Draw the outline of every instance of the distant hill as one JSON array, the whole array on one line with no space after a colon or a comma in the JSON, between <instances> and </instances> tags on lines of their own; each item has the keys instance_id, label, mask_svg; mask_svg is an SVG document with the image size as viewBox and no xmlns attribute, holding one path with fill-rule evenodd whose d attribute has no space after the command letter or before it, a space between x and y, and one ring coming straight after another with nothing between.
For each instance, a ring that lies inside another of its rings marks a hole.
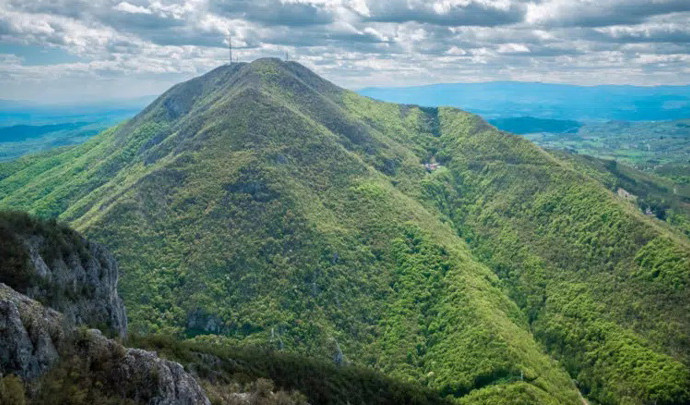
<instances>
[{"instance_id":1,"label":"distant hill","mask_svg":"<svg viewBox=\"0 0 690 405\"><path fill-rule=\"evenodd\" d=\"M479 114L488 119L528 116L539 118L582 121L620 120L635 121L674 120L690 117L690 86L617 86L613 85L593 86L522 82L487 82L485 83L462 83L440 84L424 86L367 88L360 90L360 94L384 101L429 106L451 106L461 108Z\"/></svg>"},{"instance_id":2,"label":"distant hill","mask_svg":"<svg viewBox=\"0 0 690 405\"><path fill-rule=\"evenodd\" d=\"M690 241L663 221L645 215L624 196L616 194L590 169L543 150L521 137L497 130L476 115L452 108L431 108L378 102L333 85L297 63L262 58L251 63L233 63L171 88L134 118L77 146L0 164L0 206L62 219L111 250L122 268L120 290L128 310L130 330L306 354L336 364L369 367L404 382L416 382L460 403L582 404L579 392L600 404L688 403L690 396Z\"/></svg>"},{"instance_id":3,"label":"distant hill","mask_svg":"<svg viewBox=\"0 0 690 405\"><path fill-rule=\"evenodd\" d=\"M63 146L75 145L84 142L92 136L122 121L132 117L153 100L153 96L134 99L116 100L77 104L46 104L24 101L0 100L0 161L13 159L28 154Z\"/></svg>"},{"instance_id":4,"label":"distant hill","mask_svg":"<svg viewBox=\"0 0 690 405\"><path fill-rule=\"evenodd\" d=\"M108 120L99 122L71 122L43 125L17 125L6 127L0 127L0 161L15 159L26 154L44 151L59 147L80 144L118 122Z\"/></svg>"},{"instance_id":5,"label":"distant hill","mask_svg":"<svg viewBox=\"0 0 690 405\"><path fill-rule=\"evenodd\" d=\"M577 132L582 125L580 122L569 120L563 120L547 119L531 117L513 117L511 118L499 118L487 120L493 125L502 130L517 134L525 134L538 132L561 133L570 133Z\"/></svg>"},{"instance_id":6,"label":"distant hill","mask_svg":"<svg viewBox=\"0 0 690 405\"><path fill-rule=\"evenodd\" d=\"M69 124L78 122L105 123L112 125L125 119L132 117L153 100L156 96L148 96L131 99L120 99L78 103L60 104L39 103L34 101L14 100L0 100L0 128L23 125L34 126L40 126L62 124Z\"/></svg>"},{"instance_id":7,"label":"distant hill","mask_svg":"<svg viewBox=\"0 0 690 405\"><path fill-rule=\"evenodd\" d=\"M51 132L73 130L89 124L84 122L75 122L73 123L66 123L47 125L39 125L35 126L29 125L18 125L6 127L0 127L0 142L18 142L33 138L36 138Z\"/></svg>"},{"instance_id":8,"label":"distant hill","mask_svg":"<svg viewBox=\"0 0 690 405\"><path fill-rule=\"evenodd\" d=\"M148 96L131 99L119 99L77 103L55 104L21 100L0 100L0 127L23 125L37 126L81 122L108 122L112 125L117 122L134 115L151 102L156 96Z\"/></svg>"},{"instance_id":9,"label":"distant hill","mask_svg":"<svg viewBox=\"0 0 690 405\"><path fill-rule=\"evenodd\" d=\"M555 131L540 131L538 126L533 127L531 132L528 127L525 132L527 138L543 147L557 149L563 149L607 159L614 159L641 170L663 176L675 181L679 187L690 187L690 120L686 120L654 122L637 122L613 121L598 123L585 123L575 132L564 133Z\"/></svg>"}]
</instances>

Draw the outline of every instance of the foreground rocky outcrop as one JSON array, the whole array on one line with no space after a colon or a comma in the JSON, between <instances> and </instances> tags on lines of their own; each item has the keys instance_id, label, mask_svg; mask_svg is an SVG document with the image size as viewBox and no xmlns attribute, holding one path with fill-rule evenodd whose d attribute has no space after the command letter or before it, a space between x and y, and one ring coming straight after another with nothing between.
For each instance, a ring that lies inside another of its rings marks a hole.
<instances>
[{"instance_id":1,"label":"foreground rocky outcrop","mask_svg":"<svg viewBox=\"0 0 690 405\"><path fill-rule=\"evenodd\" d=\"M65 340L65 332L62 327L64 319L61 314L15 291L4 284L0 284L0 371L3 375L8 374L14 374L25 380L32 380L43 374L59 360L58 348Z\"/></svg>"},{"instance_id":2,"label":"foreground rocky outcrop","mask_svg":"<svg viewBox=\"0 0 690 405\"><path fill-rule=\"evenodd\" d=\"M29 397L41 398L43 391L53 388L58 392L68 392L61 386L74 385L88 398L117 398L143 404L176 404L193 405L210 403L203 390L195 380L180 364L159 358L154 352L126 348L97 329L87 329L78 325L98 326L120 336L127 334L124 308L116 291L117 265L110 255L101 247L88 242L72 231L17 213L0 213L0 273L2 281L9 281L16 285L0 284L0 377L14 375L20 378ZM98 396L91 395L90 390L98 390ZM0 404L4 394L0 391Z\"/></svg>"}]
</instances>

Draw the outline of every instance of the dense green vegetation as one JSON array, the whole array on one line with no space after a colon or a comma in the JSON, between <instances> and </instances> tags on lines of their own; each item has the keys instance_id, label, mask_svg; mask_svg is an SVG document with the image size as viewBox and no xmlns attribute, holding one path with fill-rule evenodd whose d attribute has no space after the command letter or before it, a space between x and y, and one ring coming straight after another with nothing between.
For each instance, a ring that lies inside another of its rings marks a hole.
<instances>
[{"instance_id":1,"label":"dense green vegetation","mask_svg":"<svg viewBox=\"0 0 690 405\"><path fill-rule=\"evenodd\" d=\"M688 292L690 250L687 239L610 192L600 179L518 137L501 133L474 115L448 108L423 108L377 102L337 88L297 64L268 60L222 67L191 81L175 86L135 118L72 149L23 158L0 166L0 206L63 219L111 249L122 267L121 289L133 331L212 341L219 334L225 346L260 346L380 370L404 383L421 382L432 390L467 403L581 403L572 379L588 397L602 403L685 403L690 400ZM277 374L261 371L281 388L294 389Z\"/></svg>"},{"instance_id":2,"label":"dense green vegetation","mask_svg":"<svg viewBox=\"0 0 690 405\"><path fill-rule=\"evenodd\" d=\"M687 239L674 235L652 219L648 219L599 186L596 181L513 135L498 134L474 117L452 110L443 110L447 119L442 130L442 151L452 157L447 171L434 173L428 184L430 197L446 214L483 262L491 266L509 288L512 297L526 312L533 332L565 366L584 392L602 404L636 400L662 403L685 402L688 398L688 282L690 278L690 257Z\"/></svg>"},{"instance_id":3,"label":"dense green vegetation","mask_svg":"<svg viewBox=\"0 0 690 405\"><path fill-rule=\"evenodd\" d=\"M575 154L564 151L554 150L550 152L560 158L568 161L575 166L576 170L581 171L598 180L610 190L618 194L639 208L646 215L653 216L670 224L690 237L690 187L677 184L670 179L639 171L613 160L605 160L585 155Z\"/></svg>"},{"instance_id":4,"label":"dense green vegetation","mask_svg":"<svg viewBox=\"0 0 690 405\"><path fill-rule=\"evenodd\" d=\"M7 405L26 405L26 397L24 384L19 377L10 374L0 377L0 404Z\"/></svg>"},{"instance_id":5,"label":"dense green vegetation","mask_svg":"<svg viewBox=\"0 0 690 405\"><path fill-rule=\"evenodd\" d=\"M451 400L444 400L438 393L414 383L401 382L367 368L350 365L338 366L329 361L307 358L285 352L275 351L267 347L237 347L230 344L226 338L208 336L190 341L181 342L167 336L133 336L129 337L128 344L133 346L155 351L166 358L179 362L195 373L205 387L213 402L220 400L212 395L227 387L255 387L261 379L271 381L277 391L301 393L310 404L451 404Z\"/></svg>"},{"instance_id":6,"label":"dense green vegetation","mask_svg":"<svg viewBox=\"0 0 690 405\"><path fill-rule=\"evenodd\" d=\"M140 348L154 350L171 359L182 362L204 386L213 404L290 405L342 403L363 404L451 404L450 400L443 399L439 393L416 384L400 382L367 368L348 365L336 365L329 361L314 359L272 350L268 347L236 347L225 344L221 338L201 338L196 342L180 342L169 336L130 336L126 344ZM56 345L60 358L47 373L36 379L25 381L13 374L5 373L15 365L3 357L3 374L0 378L0 405L45 404L132 404L148 404L156 392L149 387L157 387L156 374L126 374L126 382L114 377L113 370L125 364L126 348L115 343L107 344L86 328L48 332ZM84 249L87 242L71 229L53 220L41 220L18 211L0 212L0 280L20 290L35 290L40 284L40 278L33 278L26 282L16 282L16 267L33 277L35 270L28 260L28 247L23 243L29 238L44 238L50 242L44 245L43 257L50 261ZM39 321L26 319L31 328L50 328Z\"/></svg>"}]
</instances>

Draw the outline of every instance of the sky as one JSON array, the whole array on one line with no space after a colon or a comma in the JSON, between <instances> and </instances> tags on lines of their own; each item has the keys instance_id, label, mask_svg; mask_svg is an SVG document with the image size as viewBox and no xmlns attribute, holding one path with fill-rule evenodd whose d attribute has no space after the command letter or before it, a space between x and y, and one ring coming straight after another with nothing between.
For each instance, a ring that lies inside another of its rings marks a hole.
<instances>
[{"instance_id":1,"label":"sky","mask_svg":"<svg viewBox=\"0 0 690 405\"><path fill-rule=\"evenodd\" d=\"M337 84L352 89L374 86L399 86L449 82L473 82L503 80L535 81L580 84L624 84L647 85L690 84L690 0L240 0L0 0L0 99L40 100L46 102L105 100L159 94L173 84L198 75L228 61L227 38L231 35L235 55L241 62L263 57L282 57L286 54Z\"/></svg>"}]
</instances>

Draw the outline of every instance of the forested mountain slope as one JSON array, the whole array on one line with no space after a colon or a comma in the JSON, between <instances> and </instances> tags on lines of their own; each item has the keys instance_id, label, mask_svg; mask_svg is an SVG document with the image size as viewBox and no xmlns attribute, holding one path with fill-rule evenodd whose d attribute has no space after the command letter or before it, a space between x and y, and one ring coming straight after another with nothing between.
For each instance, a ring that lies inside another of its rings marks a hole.
<instances>
[{"instance_id":1,"label":"forested mountain slope","mask_svg":"<svg viewBox=\"0 0 690 405\"><path fill-rule=\"evenodd\" d=\"M505 282L514 300L526 311L532 331L566 367L587 394L602 403L617 403L625 400L673 402L687 394L688 334L688 279L690 272L690 257L687 238L669 231L661 221L645 217L634 207L567 163L556 159L517 137L496 132L475 118L447 109L448 119L445 133L455 132L453 137L442 136L440 152L453 158L448 162L448 171L434 173L427 186L428 195L455 225L457 232L463 236L479 259L490 266Z\"/></svg>"},{"instance_id":2,"label":"forested mountain slope","mask_svg":"<svg viewBox=\"0 0 690 405\"><path fill-rule=\"evenodd\" d=\"M648 216L652 216L669 224L685 235L690 236L690 186L677 183L670 179L637 170L623 163L607 159L602 159L591 156L559 150L549 150L549 153L553 154L560 159L566 160L572 164L576 170L581 171L598 180L607 188L625 199L632 205L637 207Z\"/></svg>"},{"instance_id":3,"label":"forested mountain slope","mask_svg":"<svg viewBox=\"0 0 690 405\"><path fill-rule=\"evenodd\" d=\"M328 360L308 358L258 347L234 347L216 338L200 342L179 342L174 337L126 335L123 305L116 292L117 265L105 249L83 238L73 230L52 220L41 220L17 211L0 211L0 405L44 404L51 405L219 404L303 405L308 404L452 404L451 400L442 398L438 392L415 384L402 382L361 366L337 366ZM102 333L117 335L133 348L123 347L120 341L108 340Z\"/></svg>"},{"instance_id":4,"label":"forested mountain slope","mask_svg":"<svg viewBox=\"0 0 690 405\"><path fill-rule=\"evenodd\" d=\"M222 334L241 344L259 344L374 367L403 380L417 380L465 402L580 403L567 369L586 394L603 403L685 403L689 398L688 241L631 208L595 180L524 140L498 131L475 116L455 109L430 109L372 101L332 85L296 63L263 58L250 64L231 64L172 88L136 117L77 147L0 165L0 207L22 208L43 216L58 216L110 248L122 266L121 292L127 306L131 330L189 335ZM543 351L545 347L561 364Z\"/></svg>"}]
</instances>

